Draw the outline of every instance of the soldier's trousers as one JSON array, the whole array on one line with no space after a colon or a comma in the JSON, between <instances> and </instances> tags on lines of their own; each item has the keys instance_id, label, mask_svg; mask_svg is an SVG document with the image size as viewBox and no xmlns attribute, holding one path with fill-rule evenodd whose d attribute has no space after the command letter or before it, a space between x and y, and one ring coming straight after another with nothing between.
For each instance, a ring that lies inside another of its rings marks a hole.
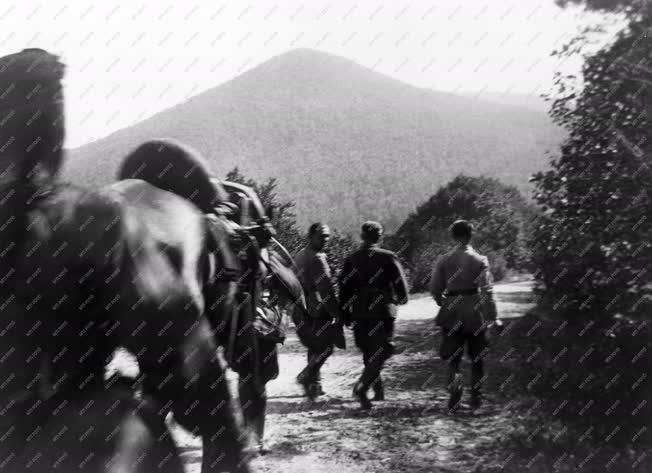
<instances>
[{"instance_id":1,"label":"soldier's trousers","mask_svg":"<svg viewBox=\"0 0 652 473\"><path fill-rule=\"evenodd\" d=\"M393 342L394 323L394 319L390 318L377 319L365 318L354 318L353 332L356 345L363 353L364 369L362 374L358 382L361 383L362 389L365 390L372 386L377 389L382 386L381 376L381 372L385 362L393 355L395 350Z\"/></svg>"},{"instance_id":2,"label":"soldier's trousers","mask_svg":"<svg viewBox=\"0 0 652 473\"><path fill-rule=\"evenodd\" d=\"M321 378L320 372L321 368L334 351L334 341L332 331L328 329L331 325L331 320L324 318L316 318L314 319L307 319L298 332L299 337L302 343L307 349L307 364L298 377L299 381L305 385L320 382Z\"/></svg>"},{"instance_id":3,"label":"soldier's trousers","mask_svg":"<svg viewBox=\"0 0 652 473\"><path fill-rule=\"evenodd\" d=\"M484 378L484 374L483 357L488 346L484 331L481 331L476 334L465 334L458 330L448 331L444 329L442 333L442 344L440 350L440 354L441 358L449 361L449 384L459 371L460 364L464 353L465 345L471 362L471 387L473 395L479 395Z\"/></svg>"}]
</instances>

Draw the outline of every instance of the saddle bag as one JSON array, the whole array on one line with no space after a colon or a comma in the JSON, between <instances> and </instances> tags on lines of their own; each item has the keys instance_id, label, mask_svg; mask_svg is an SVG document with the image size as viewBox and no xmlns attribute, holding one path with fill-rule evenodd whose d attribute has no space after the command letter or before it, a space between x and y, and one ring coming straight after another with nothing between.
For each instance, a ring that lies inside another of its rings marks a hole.
<instances>
[{"instance_id":1,"label":"saddle bag","mask_svg":"<svg viewBox=\"0 0 652 473\"><path fill-rule=\"evenodd\" d=\"M253 324L256 335L258 338L271 341L275 343L279 343L283 344L286 338L287 330L287 319L277 307L261 303L256 309L256 313Z\"/></svg>"}]
</instances>

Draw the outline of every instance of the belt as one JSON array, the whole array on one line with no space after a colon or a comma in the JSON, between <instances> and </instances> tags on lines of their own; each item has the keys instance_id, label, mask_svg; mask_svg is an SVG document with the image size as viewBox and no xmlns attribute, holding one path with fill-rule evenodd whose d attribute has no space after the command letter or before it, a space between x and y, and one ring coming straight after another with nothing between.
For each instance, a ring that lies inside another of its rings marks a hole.
<instances>
[{"instance_id":1,"label":"belt","mask_svg":"<svg viewBox=\"0 0 652 473\"><path fill-rule=\"evenodd\" d=\"M471 289L466 289L450 291L447 291L447 296L450 297L458 296L471 295L475 295L479 293L479 289L478 288L475 288Z\"/></svg>"}]
</instances>

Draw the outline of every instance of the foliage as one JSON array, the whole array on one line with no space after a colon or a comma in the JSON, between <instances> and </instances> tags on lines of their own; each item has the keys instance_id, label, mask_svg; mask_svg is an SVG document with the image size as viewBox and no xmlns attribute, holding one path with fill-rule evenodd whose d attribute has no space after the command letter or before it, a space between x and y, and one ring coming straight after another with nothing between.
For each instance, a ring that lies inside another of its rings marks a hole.
<instances>
[{"instance_id":1,"label":"foliage","mask_svg":"<svg viewBox=\"0 0 652 473\"><path fill-rule=\"evenodd\" d=\"M535 175L537 201L543 213L537 219L532 236L532 252L542 296L536 312L513 324L511 336L521 367L515 377L526 392L536 396L541 432L557 424L563 426L556 438L579 444L592 452L612 450L612 461L625 465L628 471L642 471L652 438L648 425L651 412L652 383L647 379L652 357L652 335L649 324L634 317L649 314L652 286L649 273L652 261L649 184L651 180L649 125L649 88L652 84L649 33L652 27L651 3L637 0L558 0L559 4L581 4L590 10L617 11L625 15L630 24L611 43L585 58L581 78L557 74L555 95L550 114L556 123L569 132L549 170ZM554 54L563 62L575 54L585 54L591 31L585 31Z\"/></svg>"},{"instance_id":2,"label":"foliage","mask_svg":"<svg viewBox=\"0 0 652 473\"><path fill-rule=\"evenodd\" d=\"M529 256L526 245L529 223L534 216L533 210L515 187L505 185L492 178L459 175L446 185L440 188L429 200L418 207L415 213L411 214L391 240L391 248L398 252L408 267L412 290L419 291L427 288L433 264L436 258L450 249L451 245L448 228L455 220L462 218L471 221L476 227L473 245L480 252L488 256L494 277L497 281L504 276L507 269L524 270L528 269Z\"/></svg>"},{"instance_id":3,"label":"foliage","mask_svg":"<svg viewBox=\"0 0 652 473\"><path fill-rule=\"evenodd\" d=\"M294 202L281 200L277 192L278 181L274 178L269 178L265 183L261 184L250 178L245 177L237 167L227 173L225 180L245 185L251 187L256 193L265 207L273 206L278 210L272 223L277 233L277 238L291 254L296 254L305 244L307 237L307 229L304 233L298 229L297 220L294 210L295 206ZM332 229L332 235L326 251L330 267L336 272L341 268L345 256L352 251L357 245L354 239L347 234L340 232L336 229Z\"/></svg>"},{"instance_id":4,"label":"foliage","mask_svg":"<svg viewBox=\"0 0 652 473\"><path fill-rule=\"evenodd\" d=\"M628 446L637 450L648 447L652 441L652 433L648 426L652 413L652 385L647 378L652 361L652 336L650 324L643 321L635 322L628 319L564 320L546 315L531 314L511 323L504 336L509 338L513 353L517 353L519 369L514 372L517 383L526 394L536 396L542 429L545 423L561 422L567 426L568 437L581 438L580 442L596 445Z\"/></svg>"},{"instance_id":5,"label":"foliage","mask_svg":"<svg viewBox=\"0 0 652 473\"><path fill-rule=\"evenodd\" d=\"M265 208L272 206L276 208L276 215L272 222L277 234L276 238L292 253L296 252L300 247L302 242L302 238L296 224L296 215L293 210L295 205L292 201L281 201L276 191L277 186L277 182L275 178L270 178L261 185L252 179L244 177L237 166L226 174L225 180L251 187L255 191Z\"/></svg>"},{"instance_id":6,"label":"foliage","mask_svg":"<svg viewBox=\"0 0 652 473\"><path fill-rule=\"evenodd\" d=\"M343 265L345 257L358 248L359 245L356 239L346 233L342 233L336 229L332 230L331 238L326 248L327 257L329 265L332 269L334 274L339 274Z\"/></svg>"},{"instance_id":7,"label":"foliage","mask_svg":"<svg viewBox=\"0 0 652 473\"><path fill-rule=\"evenodd\" d=\"M650 305L652 297L649 269L652 265L652 223L650 217L651 147L646 107L652 83L649 34L652 25L649 7L641 7L636 14L632 13L630 24L612 43L586 59L583 71L582 91L576 92L576 77L557 75L557 97L552 106L551 117L570 132L549 171L534 176L537 188L536 199L545 213L535 226L533 252L537 269L536 276L543 285L548 300L555 309L565 314L598 314L605 317L618 313L643 314ZM581 41L556 53L562 59L581 50ZM589 2L589 8L606 2ZM638 2L628 2L630 8Z\"/></svg>"},{"instance_id":8,"label":"foliage","mask_svg":"<svg viewBox=\"0 0 652 473\"><path fill-rule=\"evenodd\" d=\"M582 5L591 10L615 11L632 10L630 9L637 10L642 8L644 2L649 0L556 0L557 4L563 7L571 4Z\"/></svg>"}]
</instances>

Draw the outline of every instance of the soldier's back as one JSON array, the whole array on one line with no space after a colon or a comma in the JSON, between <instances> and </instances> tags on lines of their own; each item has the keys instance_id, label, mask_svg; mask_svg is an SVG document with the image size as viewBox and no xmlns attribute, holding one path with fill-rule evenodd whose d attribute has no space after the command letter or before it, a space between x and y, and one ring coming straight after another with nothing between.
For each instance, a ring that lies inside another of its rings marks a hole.
<instances>
[{"instance_id":1,"label":"soldier's back","mask_svg":"<svg viewBox=\"0 0 652 473\"><path fill-rule=\"evenodd\" d=\"M477 280L488 265L487 257L479 254L470 246L465 248L456 248L444 255L441 263L443 268L446 279L446 287L448 291L461 291L478 288Z\"/></svg>"},{"instance_id":2,"label":"soldier's back","mask_svg":"<svg viewBox=\"0 0 652 473\"><path fill-rule=\"evenodd\" d=\"M388 250L373 246L371 247L363 247L357 250L350 256L351 272L356 288L357 297L353 311L356 316L381 317L396 317L396 309L394 299L393 282L395 278L394 264L395 254Z\"/></svg>"},{"instance_id":3,"label":"soldier's back","mask_svg":"<svg viewBox=\"0 0 652 473\"><path fill-rule=\"evenodd\" d=\"M474 334L483 328L489 315L482 301L481 292L487 289L487 279L488 262L487 257L479 254L471 246L456 248L442 256L439 266L442 270L442 276L445 281L445 289L449 295L445 300L438 316L439 321L446 329L452 329L457 323L461 323L461 333Z\"/></svg>"}]
</instances>

